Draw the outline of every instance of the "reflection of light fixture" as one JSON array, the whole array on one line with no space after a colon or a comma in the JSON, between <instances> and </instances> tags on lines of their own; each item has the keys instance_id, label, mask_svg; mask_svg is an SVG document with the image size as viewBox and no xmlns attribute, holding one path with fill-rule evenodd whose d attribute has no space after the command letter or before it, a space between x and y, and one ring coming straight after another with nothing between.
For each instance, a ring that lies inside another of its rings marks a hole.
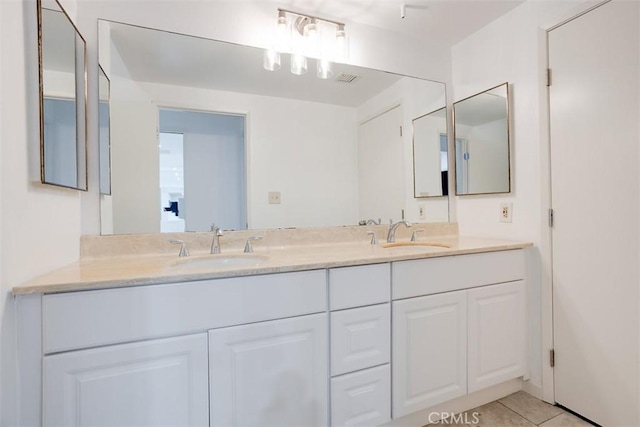
<instances>
[{"instance_id":1,"label":"reflection of light fixture","mask_svg":"<svg viewBox=\"0 0 640 427\"><path fill-rule=\"evenodd\" d=\"M325 59L318 59L317 62L317 76L322 79L328 79L332 77L333 76L332 63L329 61Z\"/></svg>"},{"instance_id":2,"label":"reflection of light fixture","mask_svg":"<svg viewBox=\"0 0 640 427\"><path fill-rule=\"evenodd\" d=\"M280 53L276 51L271 49L264 52L263 63L263 67L267 70L272 71L276 71L280 69Z\"/></svg>"},{"instance_id":3,"label":"reflection of light fixture","mask_svg":"<svg viewBox=\"0 0 640 427\"><path fill-rule=\"evenodd\" d=\"M347 43L344 23L333 21L283 9L278 9L278 15L276 28L275 41L272 48L265 51L264 56L263 67L270 71L277 71L280 67L280 53L287 53L291 54L291 65L290 69L293 74L300 75L307 71L307 57L317 58L317 77L328 80L333 74L332 61L346 59ZM287 19L287 14L297 16L292 20ZM328 31L333 26L335 31Z\"/></svg>"},{"instance_id":4,"label":"reflection of light fixture","mask_svg":"<svg viewBox=\"0 0 640 427\"><path fill-rule=\"evenodd\" d=\"M291 54L291 64L290 69L292 74L299 75L305 74L307 71L307 58L300 54Z\"/></svg>"}]
</instances>

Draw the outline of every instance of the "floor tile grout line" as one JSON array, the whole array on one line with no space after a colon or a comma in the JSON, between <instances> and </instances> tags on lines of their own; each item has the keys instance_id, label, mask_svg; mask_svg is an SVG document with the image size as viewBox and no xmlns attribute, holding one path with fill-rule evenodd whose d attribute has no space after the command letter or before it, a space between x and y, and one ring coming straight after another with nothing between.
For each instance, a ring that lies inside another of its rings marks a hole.
<instances>
[{"instance_id":1,"label":"floor tile grout line","mask_svg":"<svg viewBox=\"0 0 640 427\"><path fill-rule=\"evenodd\" d=\"M528 419L509 407L498 400L495 401L495 402L501 405L518 416L519 417L530 423L531 425L536 426L538 426Z\"/></svg>"},{"instance_id":2,"label":"floor tile grout line","mask_svg":"<svg viewBox=\"0 0 640 427\"><path fill-rule=\"evenodd\" d=\"M566 411L565 413L564 411L560 413L545 421L538 425L538 427L545 423L554 419L566 413Z\"/></svg>"}]
</instances>

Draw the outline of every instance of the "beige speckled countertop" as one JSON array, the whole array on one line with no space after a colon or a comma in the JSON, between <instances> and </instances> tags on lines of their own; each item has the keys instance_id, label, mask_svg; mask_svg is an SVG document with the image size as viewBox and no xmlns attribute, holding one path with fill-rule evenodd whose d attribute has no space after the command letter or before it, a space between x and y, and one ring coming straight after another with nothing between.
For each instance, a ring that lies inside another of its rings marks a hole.
<instances>
[{"instance_id":1,"label":"beige speckled countertop","mask_svg":"<svg viewBox=\"0 0 640 427\"><path fill-rule=\"evenodd\" d=\"M309 270L456 255L516 249L532 246L531 243L506 240L450 236L430 236L423 240L449 246L449 248L425 246L383 248L383 240L376 246L363 242L325 243L313 245L270 246L254 244L255 253L247 255L260 259L243 265L215 266L197 266L203 259L215 257L232 257L239 259L247 256L237 248L231 248L218 255L210 255L205 251L193 252L189 258L178 258L175 250L171 255L163 254L144 255L110 256L83 259L66 267L50 273L13 288L13 294L48 293L146 285L208 279Z\"/></svg>"}]
</instances>

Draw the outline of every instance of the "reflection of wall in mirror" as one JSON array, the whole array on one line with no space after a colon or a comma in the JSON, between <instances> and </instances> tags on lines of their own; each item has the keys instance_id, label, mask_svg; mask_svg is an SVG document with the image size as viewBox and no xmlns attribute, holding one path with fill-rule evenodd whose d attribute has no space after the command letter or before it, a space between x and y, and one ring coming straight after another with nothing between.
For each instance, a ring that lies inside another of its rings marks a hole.
<instances>
[{"instance_id":1,"label":"reflection of wall in mirror","mask_svg":"<svg viewBox=\"0 0 640 427\"><path fill-rule=\"evenodd\" d=\"M404 131L402 135L403 145L403 167L402 174L404 178L404 200L405 218L410 221L447 222L449 218L448 198L414 199L413 152L413 143L412 120L429 112L434 111L444 106L446 102L444 84L430 81L404 77L396 83L358 107L358 119L360 123L396 105L402 104L402 124ZM423 205L425 209L425 219L419 219L419 205ZM440 173L440 163L435 166L438 173Z\"/></svg>"},{"instance_id":2,"label":"reflection of wall in mirror","mask_svg":"<svg viewBox=\"0 0 640 427\"><path fill-rule=\"evenodd\" d=\"M156 131L157 121L157 106L181 107L207 111L247 113L249 215L249 228L357 224L356 172L353 167L356 162L356 143L355 109L346 107L271 97L150 83L137 83L132 80L116 49L110 51L112 125L113 217L115 233L159 232L157 153ZM284 197L281 205L268 205L268 191L280 191ZM156 164L151 164L148 159L156 159ZM212 217L207 224L217 220Z\"/></svg>"},{"instance_id":3,"label":"reflection of wall in mirror","mask_svg":"<svg viewBox=\"0 0 640 427\"><path fill-rule=\"evenodd\" d=\"M469 154L467 162L467 180L468 184L467 193L492 193L505 192L509 190L509 168L508 145L506 130L506 118L475 126L456 124L456 137L467 140L467 149Z\"/></svg>"},{"instance_id":4,"label":"reflection of wall in mirror","mask_svg":"<svg viewBox=\"0 0 640 427\"><path fill-rule=\"evenodd\" d=\"M414 120L413 125L415 176L415 197L422 197L443 196L442 171L448 169L443 167L441 140L441 135L444 135L446 145L446 118L444 115L440 117L435 115L424 116Z\"/></svg>"},{"instance_id":5,"label":"reflection of wall in mirror","mask_svg":"<svg viewBox=\"0 0 640 427\"><path fill-rule=\"evenodd\" d=\"M74 188L78 183L77 171L76 130L76 116L75 99L44 98L44 129L45 181Z\"/></svg>"}]
</instances>

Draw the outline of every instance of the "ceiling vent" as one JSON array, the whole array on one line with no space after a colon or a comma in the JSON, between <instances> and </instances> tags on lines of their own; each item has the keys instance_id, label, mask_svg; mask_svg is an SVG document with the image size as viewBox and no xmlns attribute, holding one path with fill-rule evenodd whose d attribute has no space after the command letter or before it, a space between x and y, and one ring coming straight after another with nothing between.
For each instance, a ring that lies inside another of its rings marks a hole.
<instances>
[{"instance_id":1,"label":"ceiling vent","mask_svg":"<svg viewBox=\"0 0 640 427\"><path fill-rule=\"evenodd\" d=\"M335 81L343 83L352 83L359 78L360 78L360 76L351 74L341 73L335 78Z\"/></svg>"}]
</instances>

